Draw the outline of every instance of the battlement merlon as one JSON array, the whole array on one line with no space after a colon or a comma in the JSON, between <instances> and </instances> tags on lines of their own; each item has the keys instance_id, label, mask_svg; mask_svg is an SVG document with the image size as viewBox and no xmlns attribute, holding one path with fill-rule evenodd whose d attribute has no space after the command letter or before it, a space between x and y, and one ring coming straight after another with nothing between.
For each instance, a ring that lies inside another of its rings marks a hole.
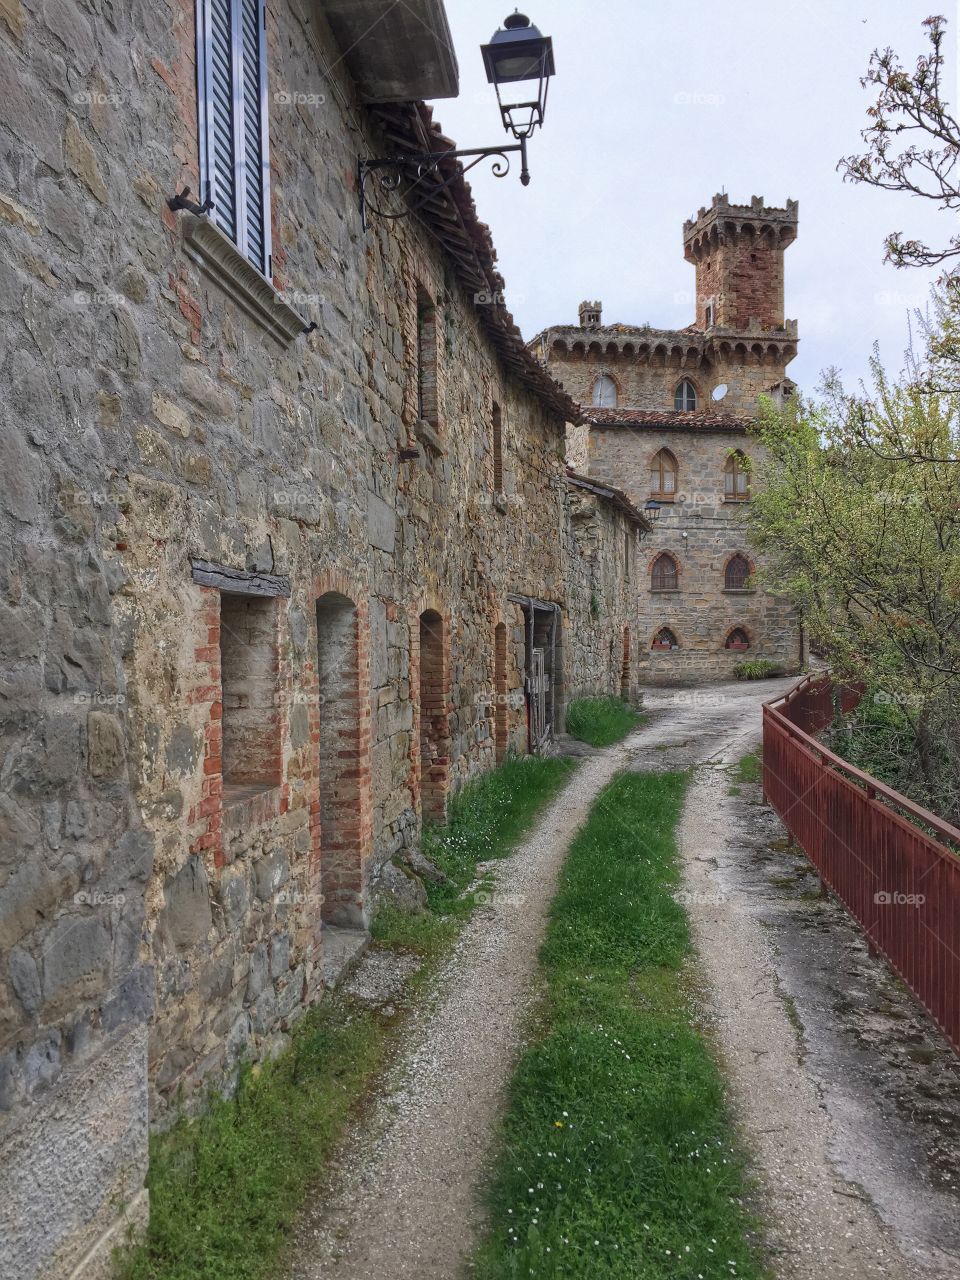
<instances>
[{"instance_id":1,"label":"battlement merlon","mask_svg":"<svg viewBox=\"0 0 960 1280\"><path fill-rule=\"evenodd\" d=\"M766 206L763 197L753 196L749 205L733 205L726 195L716 193L709 208L700 207L695 218L685 221L683 227L684 258L693 262L703 252L712 250L716 245L747 235L769 239L779 247L784 248L796 238L799 216L799 201L787 199L785 207Z\"/></svg>"}]
</instances>

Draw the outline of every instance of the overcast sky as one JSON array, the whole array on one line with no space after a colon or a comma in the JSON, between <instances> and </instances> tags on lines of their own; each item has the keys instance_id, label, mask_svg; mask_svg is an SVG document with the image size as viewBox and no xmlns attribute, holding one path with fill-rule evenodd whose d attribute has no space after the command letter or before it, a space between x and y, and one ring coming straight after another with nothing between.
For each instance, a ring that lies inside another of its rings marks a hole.
<instances>
[{"instance_id":1,"label":"overcast sky","mask_svg":"<svg viewBox=\"0 0 960 1280\"><path fill-rule=\"evenodd\" d=\"M557 74L551 85L546 124L531 141L531 186L521 187L517 169L498 181L485 165L469 175L480 215L491 226L507 288L507 303L528 338L551 323L575 323L581 299L602 299L605 320L679 328L693 321L694 270L682 258L682 223L722 189L738 204L760 194L771 205L799 199L799 237L786 253L786 315L799 321L800 349L788 372L808 392L825 367L836 364L851 383L864 374L872 344L878 340L886 363L899 369L907 337L907 312L925 301L932 272L897 269L883 263L883 237L892 230L939 243L949 237L955 223L927 201L842 182L835 165L842 155L857 152L871 94L858 84L874 47L892 45L909 67L927 43L920 22L933 11L948 15L949 100L956 107L956 0L788 0L760 5L689 0L536 0L523 10L554 42ZM486 85L479 50L513 6L510 0L445 0L462 76L460 98L434 103L436 117L461 146L491 145L503 137L492 89Z\"/></svg>"}]
</instances>

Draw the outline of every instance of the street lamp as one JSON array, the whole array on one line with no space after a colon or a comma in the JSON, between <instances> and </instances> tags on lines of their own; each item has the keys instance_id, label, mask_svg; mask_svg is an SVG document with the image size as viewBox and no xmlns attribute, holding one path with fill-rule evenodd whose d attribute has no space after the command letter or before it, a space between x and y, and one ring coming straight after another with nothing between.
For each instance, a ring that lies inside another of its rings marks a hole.
<instances>
[{"instance_id":1,"label":"street lamp","mask_svg":"<svg viewBox=\"0 0 960 1280\"><path fill-rule=\"evenodd\" d=\"M488 82L494 84L504 129L514 135L521 143L522 161L521 183L526 186L531 178L527 169L525 142L544 121L550 78L556 73L551 38L543 36L526 15L515 11L494 34L489 44L482 46L481 51ZM536 99L509 103L504 103L501 86L532 81L539 82Z\"/></svg>"},{"instance_id":2,"label":"street lamp","mask_svg":"<svg viewBox=\"0 0 960 1280\"><path fill-rule=\"evenodd\" d=\"M358 181L361 218L365 228L367 211L391 219L404 217L416 211L484 159L493 158L492 173L497 177L505 177L510 167L509 154L519 152L521 157L521 182L525 187L530 181L527 159L527 141L537 127L543 124L550 78L555 74L552 39L542 35L525 14L514 11L481 50L488 81L495 86L504 129L518 140L516 144L490 147L404 154L358 161ZM381 190L396 191L406 177L411 189L427 178L440 179L424 184L424 198L401 212L387 212L370 202L367 191L367 175L376 171ZM505 103L502 90L505 86L537 80L536 98ZM440 164L448 160L459 161L453 173L443 179L438 172Z\"/></svg>"}]
</instances>

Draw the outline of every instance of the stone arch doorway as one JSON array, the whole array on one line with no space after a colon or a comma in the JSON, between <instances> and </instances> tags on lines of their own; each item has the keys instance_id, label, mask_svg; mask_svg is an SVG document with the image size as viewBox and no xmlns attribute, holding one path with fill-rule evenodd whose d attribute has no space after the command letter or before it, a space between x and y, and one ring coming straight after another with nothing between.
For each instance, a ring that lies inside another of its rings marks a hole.
<instances>
[{"instance_id":1,"label":"stone arch doorway","mask_svg":"<svg viewBox=\"0 0 960 1280\"><path fill-rule=\"evenodd\" d=\"M448 679L446 653L446 630L443 618L437 610L427 609L419 617L419 711L422 814L425 820L441 821L445 818L450 772L450 750L448 704Z\"/></svg>"},{"instance_id":2,"label":"stone arch doorway","mask_svg":"<svg viewBox=\"0 0 960 1280\"><path fill-rule=\"evenodd\" d=\"M320 817L321 884L323 896L322 918L327 923L347 927L363 927L363 871L365 852L363 784L370 766L365 756L369 745L361 731L362 709L359 620L356 603L338 591L329 591L316 600L318 735L317 751Z\"/></svg>"}]
</instances>

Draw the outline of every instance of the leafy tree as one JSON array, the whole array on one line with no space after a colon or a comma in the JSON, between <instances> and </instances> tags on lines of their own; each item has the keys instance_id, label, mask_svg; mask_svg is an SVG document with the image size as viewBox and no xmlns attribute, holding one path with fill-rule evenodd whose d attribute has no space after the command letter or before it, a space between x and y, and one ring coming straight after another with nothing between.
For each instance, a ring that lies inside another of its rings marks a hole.
<instances>
[{"instance_id":1,"label":"leafy tree","mask_svg":"<svg viewBox=\"0 0 960 1280\"><path fill-rule=\"evenodd\" d=\"M942 52L947 23L941 14L923 20L932 49L918 57L914 71L907 71L893 49L875 50L861 84L880 89L875 103L867 109L871 123L861 133L869 149L864 155L844 157L838 165L846 180L865 183L887 190L901 191L934 201L945 210L960 210L960 126L941 94L945 60ZM930 246L895 231L886 238L886 258L898 266L934 265L949 262L960 254L960 234L953 236L944 247Z\"/></svg>"},{"instance_id":2,"label":"leafy tree","mask_svg":"<svg viewBox=\"0 0 960 1280\"><path fill-rule=\"evenodd\" d=\"M811 638L838 677L867 680L872 700L891 710L881 718L894 723L902 739L885 775L903 790L953 820L960 819L960 465L960 395L928 389L929 358L921 369L915 361L897 380L888 377L874 353L871 387L848 395L835 374L827 375L820 402L800 401L789 415L766 403L758 430L763 446L756 464L758 479L749 516L754 543L766 553L761 579L791 597L802 613Z\"/></svg>"}]
</instances>

